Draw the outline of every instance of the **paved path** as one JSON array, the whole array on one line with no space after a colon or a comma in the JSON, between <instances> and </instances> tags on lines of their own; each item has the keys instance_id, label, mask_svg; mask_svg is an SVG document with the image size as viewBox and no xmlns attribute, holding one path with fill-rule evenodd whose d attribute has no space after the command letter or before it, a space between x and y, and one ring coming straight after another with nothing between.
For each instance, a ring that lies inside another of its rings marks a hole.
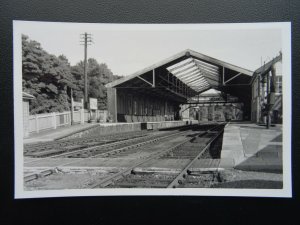
<instances>
[{"instance_id":1,"label":"paved path","mask_svg":"<svg viewBox=\"0 0 300 225\"><path fill-rule=\"evenodd\" d=\"M71 126L67 126L51 130L45 131L35 134L30 135L28 138L23 139L24 143L24 144L31 143L44 142L48 141L52 141L66 136L71 134L85 130L95 126L99 126L99 124L95 124L87 123L85 124L80 124Z\"/></svg>"},{"instance_id":2,"label":"paved path","mask_svg":"<svg viewBox=\"0 0 300 225\"><path fill-rule=\"evenodd\" d=\"M278 125L269 129L255 124L245 123L230 123L225 129L224 133L221 159L229 166L236 169L251 171L274 172L282 172L282 126Z\"/></svg>"}]
</instances>

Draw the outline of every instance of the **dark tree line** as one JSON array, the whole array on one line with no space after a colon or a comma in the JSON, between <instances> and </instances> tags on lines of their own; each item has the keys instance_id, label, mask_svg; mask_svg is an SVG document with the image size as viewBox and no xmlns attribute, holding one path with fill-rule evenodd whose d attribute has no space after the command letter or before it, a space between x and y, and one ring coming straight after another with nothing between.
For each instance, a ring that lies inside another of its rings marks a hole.
<instances>
[{"instance_id":1,"label":"dark tree line","mask_svg":"<svg viewBox=\"0 0 300 225\"><path fill-rule=\"evenodd\" d=\"M71 66L67 58L63 55L57 57L45 51L38 42L29 39L27 35L22 35L22 74L23 90L35 96L30 105L30 114L53 112L60 112L66 110L70 110L70 90L73 89L73 97L78 100L83 97L84 86L83 69L83 62L81 61L74 66ZM106 89L104 85L121 77L113 74L106 64L103 63L99 64L95 59L91 58L88 61L88 68L87 72L88 82L88 93L89 97L98 98L98 109L106 109L107 99Z\"/></svg>"}]
</instances>

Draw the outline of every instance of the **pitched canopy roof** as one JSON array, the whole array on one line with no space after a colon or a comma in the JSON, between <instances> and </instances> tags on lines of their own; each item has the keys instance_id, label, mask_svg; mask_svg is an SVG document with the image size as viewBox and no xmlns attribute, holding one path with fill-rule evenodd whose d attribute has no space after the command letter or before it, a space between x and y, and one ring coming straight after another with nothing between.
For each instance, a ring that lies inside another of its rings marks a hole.
<instances>
[{"instance_id":1,"label":"pitched canopy roof","mask_svg":"<svg viewBox=\"0 0 300 225\"><path fill-rule=\"evenodd\" d=\"M166 65L170 65L167 68L171 73L180 79L186 80L186 77L192 78L190 76L202 78L207 78L210 74L213 78L217 78L217 76L220 72L219 67L224 67L231 70L250 76L254 73L251 71L225 62L191 50L187 49L187 50L181 52L168 58L134 73L130 75L114 81L110 83L106 84L106 87L115 87L122 83L134 78L159 67ZM171 65L170 63L179 59L183 57L187 58L175 64ZM196 83L191 82L187 82L191 85Z\"/></svg>"},{"instance_id":2,"label":"pitched canopy roof","mask_svg":"<svg viewBox=\"0 0 300 225\"><path fill-rule=\"evenodd\" d=\"M251 77L253 73L252 71L236 66L231 64L191 50L187 49L159 62L134 73L130 75L106 84L106 87L119 88L133 88L133 86L146 89L154 86L157 92L159 88L162 95L167 91L172 92L182 98L189 98L212 88L223 91L228 89L227 85L236 85L240 84L245 85L245 84L250 85ZM163 88L165 92L161 92Z\"/></svg>"},{"instance_id":3,"label":"pitched canopy roof","mask_svg":"<svg viewBox=\"0 0 300 225\"><path fill-rule=\"evenodd\" d=\"M256 70L255 71L254 73L257 74L264 74L270 71L272 66L273 65L278 62L282 60L282 54L280 51L279 55L274 58Z\"/></svg>"}]
</instances>

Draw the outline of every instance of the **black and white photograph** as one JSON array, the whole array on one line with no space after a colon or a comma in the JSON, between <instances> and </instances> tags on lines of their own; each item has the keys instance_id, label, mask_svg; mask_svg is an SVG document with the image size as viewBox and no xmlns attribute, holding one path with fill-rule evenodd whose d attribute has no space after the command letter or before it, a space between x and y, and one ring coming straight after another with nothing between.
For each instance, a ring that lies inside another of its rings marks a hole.
<instances>
[{"instance_id":1,"label":"black and white photograph","mask_svg":"<svg viewBox=\"0 0 300 225\"><path fill-rule=\"evenodd\" d=\"M82 196L158 195L280 197L292 197L291 158L291 22L200 24L135 24L79 23L25 21L15 20L13 24L14 72L15 198L29 198Z\"/></svg>"}]
</instances>

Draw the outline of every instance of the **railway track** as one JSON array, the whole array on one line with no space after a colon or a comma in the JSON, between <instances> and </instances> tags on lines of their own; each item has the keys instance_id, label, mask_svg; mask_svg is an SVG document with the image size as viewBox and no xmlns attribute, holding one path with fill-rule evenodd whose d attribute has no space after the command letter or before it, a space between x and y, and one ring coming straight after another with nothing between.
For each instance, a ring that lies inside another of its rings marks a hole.
<instances>
[{"instance_id":1,"label":"railway track","mask_svg":"<svg viewBox=\"0 0 300 225\"><path fill-rule=\"evenodd\" d=\"M59 158L63 157L74 158L82 158L102 156L109 155L112 150L125 149L128 147L131 147L143 145L145 143L150 143L180 132L176 130L174 131L160 132L151 132L147 133L143 132L139 135L136 134L136 132L130 137L128 137L128 133L125 139L120 133L120 137L116 139L107 141L103 140L95 146L90 147L91 143L88 144L78 145L78 140L74 139L74 142L68 141L69 146L62 148L53 148L56 144L51 143L50 146L43 144L48 150L45 151L44 148L39 151L35 151L31 154L25 154L32 158L46 158L44 157L53 158ZM38 159L34 159L27 162L39 161ZM65 141L63 144L65 145ZM194 126L188 126L193 127Z\"/></svg>"},{"instance_id":2,"label":"railway track","mask_svg":"<svg viewBox=\"0 0 300 225\"><path fill-rule=\"evenodd\" d=\"M32 144L28 144L24 145L24 156L35 157L46 157L50 155L57 154L66 151L78 150L78 149L107 144L115 142L120 142L135 138L144 137L153 133L155 133L151 131L142 131L138 132L128 132L116 134L96 136L78 138L63 140L59 140L55 141L38 143Z\"/></svg>"},{"instance_id":3,"label":"railway track","mask_svg":"<svg viewBox=\"0 0 300 225\"><path fill-rule=\"evenodd\" d=\"M185 181L189 183L189 176L190 172L189 169L197 159L200 159L203 154L208 150L211 145L222 133L225 124L221 124L209 129L190 136L180 143L167 149L165 149L156 152L149 157L136 162L126 169L100 180L91 182L88 186L88 188L101 188L105 187L110 188L132 188L136 187L143 188L175 188L183 185ZM185 159L189 162L178 172L171 171L171 172L163 171L165 172L157 174L154 172L146 173L138 168L146 164L154 167L158 160L171 159Z\"/></svg>"},{"instance_id":4,"label":"railway track","mask_svg":"<svg viewBox=\"0 0 300 225\"><path fill-rule=\"evenodd\" d=\"M155 142L159 142L177 135L182 134L183 130L188 130L197 127L195 124L190 126L186 127L180 131L176 130L175 131L159 133L150 135L137 137L135 136L131 139L122 140L107 144L99 145L101 146L91 147L85 148L69 152L65 152L53 155L47 158L76 158L75 161L70 162L61 164L57 167L39 171L39 173L29 174L24 177L25 182L29 181L45 176L55 173L58 167L66 166L73 163L85 160L86 158L107 157L114 155L118 155L126 153L127 154L131 154L134 152L138 152L142 146L147 145L151 145ZM42 159L37 159L29 161L24 163L24 166L29 165L38 161L45 159L45 158L40 158Z\"/></svg>"},{"instance_id":5,"label":"railway track","mask_svg":"<svg viewBox=\"0 0 300 225\"><path fill-rule=\"evenodd\" d=\"M151 139L157 135L165 135L162 133L175 132L179 129L182 130L188 129L196 125L190 125L186 126L183 126L179 128L163 129L164 131L160 132L150 131L138 131L128 132L106 135L97 135L97 133L87 137L53 141L49 142L45 142L32 144L28 144L24 145L24 156L33 158L54 157L59 157L64 155L64 154L70 152L81 152L77 150L91 149L89 150L97 149L97 147L102 146L106 148L110 146L115 148L119 145L123 145L128 143L142 141L147 139ZM71 155L73 154L65 154L65 155Z\"/></svg>"}]
</instances>

